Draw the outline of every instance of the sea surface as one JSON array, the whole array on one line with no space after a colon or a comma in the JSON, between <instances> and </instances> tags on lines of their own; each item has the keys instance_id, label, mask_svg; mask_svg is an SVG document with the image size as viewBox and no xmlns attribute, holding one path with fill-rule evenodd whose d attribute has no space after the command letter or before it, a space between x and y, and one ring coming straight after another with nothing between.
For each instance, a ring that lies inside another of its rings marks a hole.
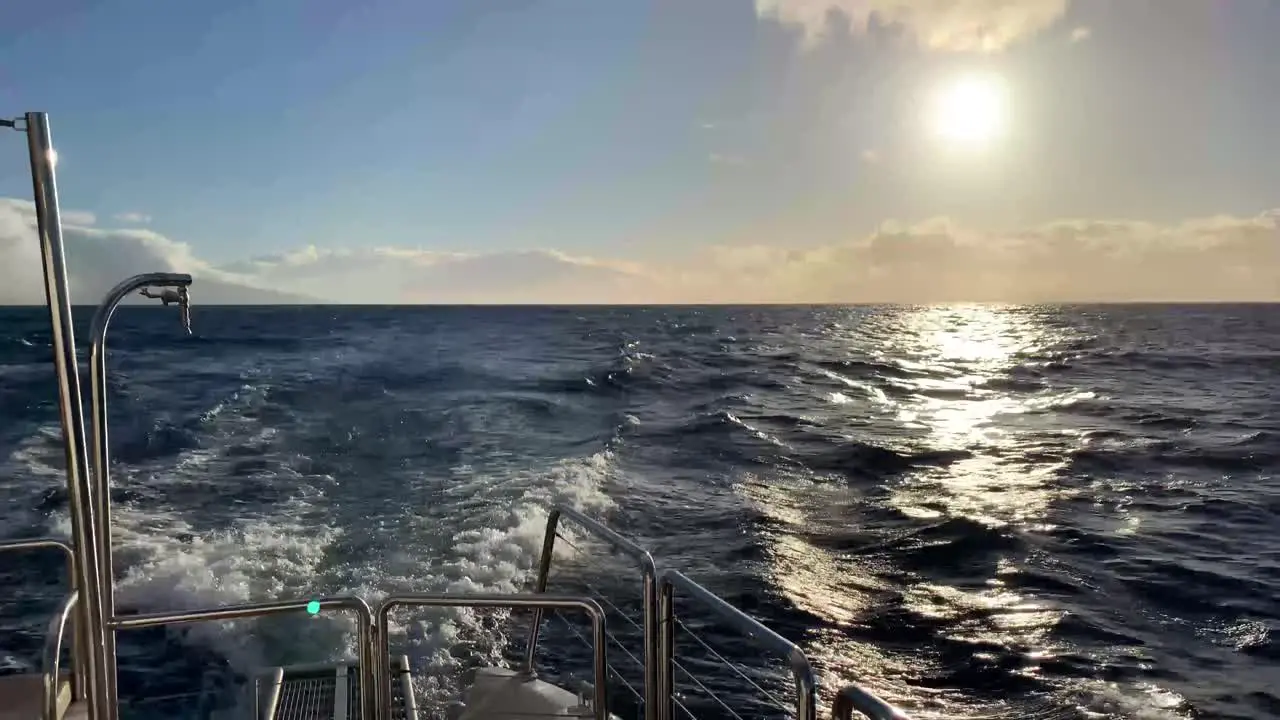
<instances>
[{"instance_id":1,"label":"sea surface","mask_svg":"<svg viewBox=\"0 0 1280 720\"><path fill-rule=\"evenodd\" d=\"M650 546L662 566L681 569L804 648L819 671L825 715L835 688L857 680L924 718L1268 718L1280 710L1280 306L1160 306L676 307L672 308L194 307L194 336L184 336L173 308L123 308L113 324L109 376L117 597L123 612L177 609L287 597L529 588L550 502L582 510ZM0 539L69 534L47 310L0 307ZM127 717L178 717L139 698L199 690L207 667L239 679L260 665L341 657L352 652L352 623L338 614L122 633L121 687ZM395 616L393 648L414 663L423 710L439 709L468 665L514 661L524 640L519 618L484 612L438 611ZM0 556L0 673L37 667L44 624L67 586L59 557ZM598 589L634 619L639 573L568 530L551 588ZM683 604L688 625L768 692L787 698L785 666ZM729 670L689 652L686 667L744 718L778 714ZM547 624L540 664L557 677L583 679L583 653L556 624ZM686 681L684 702L701 717L728 717L727 712ZM87 368L88 308L77 317L82 362ZM624 642L632 630L609 619Z\"/></svg>"}]
</instances>

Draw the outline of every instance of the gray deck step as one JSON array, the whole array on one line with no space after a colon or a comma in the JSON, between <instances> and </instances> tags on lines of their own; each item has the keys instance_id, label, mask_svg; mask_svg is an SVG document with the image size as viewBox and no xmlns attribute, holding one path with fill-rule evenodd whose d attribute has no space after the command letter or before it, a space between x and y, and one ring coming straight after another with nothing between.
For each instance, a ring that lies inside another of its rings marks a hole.
<instances>
[{"instance_id":1,"label":"gray deck step","mask_svg":"<svg viewBox=\"0 0 1280 720\"><path fill-rule=\"evenodd\" d=\"M38 674L12 675L0 676L0 720L41 720L43 708L43 676ZM82 701L73 703L71 699L71 690L69 677L64 676L59 684L58 703L58 716L66 720L82 720L87 717L87 703Z\"/></svg>"}]
</instances>

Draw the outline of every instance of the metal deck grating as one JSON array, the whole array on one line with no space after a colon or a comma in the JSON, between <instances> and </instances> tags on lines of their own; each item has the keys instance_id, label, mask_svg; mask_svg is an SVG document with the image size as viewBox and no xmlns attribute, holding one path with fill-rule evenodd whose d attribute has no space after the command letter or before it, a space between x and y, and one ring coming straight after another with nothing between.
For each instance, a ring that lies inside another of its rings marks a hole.
<instances>
[{"instance_id":1,"label":"metal deck grating","mask_svg":"<svg viewBox=\"0 0 1280 720\"><path fill-rule=\"evenodd\" d=\"M361 716L358 665L333 665L295 667L291 670L286 669L279 690L279 697L271 720L358 720ZM416 720L415 702L411 695L406 698L406 692L411 686L407 661L398 659L392 661L390 670L392 674L391 691L392 720ZM274 682L260 675L258 683Z\"/></svg>"},{"instance_id":2,"label":"metal deck grating","mask_svg":"<svg viewBox=\"0 0 1280 720\"><path fill-rule=\"evenodd\" d=\"M279 702L274 716L275 720L333 720L336 688L336 676L331 672L329 677L284 678L282 684Z\"/></svg>"}]
</instances>

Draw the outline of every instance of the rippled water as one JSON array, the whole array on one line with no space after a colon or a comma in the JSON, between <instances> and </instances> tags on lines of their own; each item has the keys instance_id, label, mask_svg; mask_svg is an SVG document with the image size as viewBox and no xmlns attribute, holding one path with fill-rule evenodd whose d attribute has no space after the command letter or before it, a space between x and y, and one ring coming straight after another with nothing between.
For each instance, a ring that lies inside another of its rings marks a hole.
<instances>
[{"instance_id":1,"label":"rippled water","mask_svg":"<svg viewBox=\"0 0 1280 720\"><path fill-rule=\"evenodd\" d=\"M860 680L922 717L1272 717L1280 713L1280 542L1274 533L1280 513L1280 307L988 307L521 309L515 308L196 308L194 338L181 337L175 316L157 308L122 310L114 327L112 401L118 587L123 608L152 610L321 593L524 588L536 557L547 500L583 508L650 544L663 563L683 569L805 647L819 667L825 698L844 681ZM0 309L0 530L5 538L68 533L44 309ZM124 694L180 683L209 661L238 668L338 655L350 647L350 627L336 618L300 619L234 631L220 626L171 635L122 636ZM499 658L514 633L478 614L448 613L401 621L397 641L419 668L424 700L448 690L447 671L472 661ZM0 668L17 671L38 660L39 627L62 591L57 559L0 559ZM582 563L569 574L623 592L630 577ZM741 642L707 633L728 656L747 652ZM778 691L786 686L776 672L761 682Z\"/></svg>"}]
</instances>

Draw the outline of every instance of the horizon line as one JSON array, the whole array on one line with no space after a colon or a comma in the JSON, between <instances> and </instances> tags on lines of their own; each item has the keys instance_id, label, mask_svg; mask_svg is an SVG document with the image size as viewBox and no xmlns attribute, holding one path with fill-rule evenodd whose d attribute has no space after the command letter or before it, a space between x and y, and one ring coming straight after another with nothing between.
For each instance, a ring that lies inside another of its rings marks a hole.
<instances>
[{"instance_id":1,"label":"horizon line","mask_svg":"<svg viewBox=\"0 0 1280 720\"><path fill-rule=\"evenodd\" d=\"M1233 299L1107 300L1082 300L1001 301L988 300L978 301L957 300L913 302L891 301L819 302L704 302L600 303L464 303L347 303L335 302L287 303L192 303L192 308L475 308L652 308L659 307L682 308L813 307L910 307L933 306L1056 306L1061 307L1084 306L1259 306L1280 305L1280 299L1239 300ZM119 305L119 309L153 308L164 310L164 306L139 302ZM47 304L0 304L0 309L35 308L48 308ZM87 303L73 303L72 308L95 308L99 305Z\"/></svg>"}]
</instances>

